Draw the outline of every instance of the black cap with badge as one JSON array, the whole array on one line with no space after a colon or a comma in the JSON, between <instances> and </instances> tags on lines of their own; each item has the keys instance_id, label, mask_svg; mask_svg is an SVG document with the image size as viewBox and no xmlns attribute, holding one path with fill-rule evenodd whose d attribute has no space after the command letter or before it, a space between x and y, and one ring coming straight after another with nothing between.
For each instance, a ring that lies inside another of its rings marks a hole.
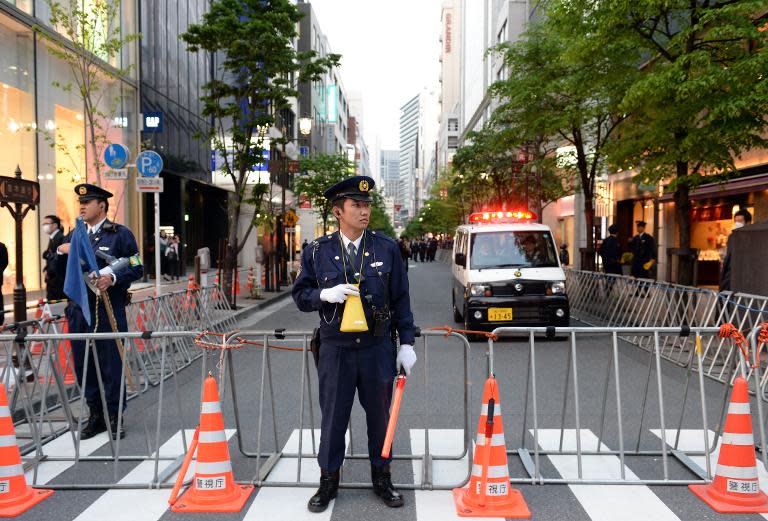
<instances>
[{"instance_id":1,"label":"black cap with badge","mask_svg":"<svg viewBox=\"0 0 768 521\"><path fill-rule=\"evenodd\" d=\"M112 197L112 193L96 185L85 183L75 185L74 190L79 198L79 202L86 202L90 200L99 199L105 200Z\"/></svg>"},{"instance_id":2,"label":"black cap with badge","mask_svg":"<svg viewBox=\"0 0 768 521\"><path fill-rule=\"evenodd\" d=\"M343 180L324 191L324 196L330 201L334 201L341 198L348 198L364 202L373 202L370 192L375 186L375 182L371 177L365 176L355 176Z\"/></svg>"}]
</instances>

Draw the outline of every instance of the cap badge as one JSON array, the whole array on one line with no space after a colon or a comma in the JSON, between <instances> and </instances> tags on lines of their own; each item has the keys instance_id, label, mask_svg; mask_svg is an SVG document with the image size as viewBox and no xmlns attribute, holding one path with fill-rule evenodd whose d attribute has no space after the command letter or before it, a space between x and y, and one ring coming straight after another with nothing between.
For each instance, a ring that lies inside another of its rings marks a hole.
<instances>
[{"instance_id":1,"label":"cap badge","mask_svg":"<svg viewBox=\"0 0 768 521\"><path fill-rule=\"evenodd\" d=\"M359 191L364 192L368 192L369 190L369 185L367 181L368 180L361 180L359 183Z\"/></svg>"},{"instance_id":2,"label":"cap badge","mask_svg":"<svg viewBox=\"0 0 768 521\"><path fill-rule=\"evenodd\" d=\"M514 276L516 277L520 277L522 276L522 272L519 270L518 270L514 272Z\"/></svg>"},{"instance_id":3,"label":"cap badge","mask_svg":"<svg viewBox=\"0 0 768 521\"><path fill-rule=\"evenodd\" d=\"M79 195L81 195L82 196L87 194L87 188L84 186L80 186L78 190Z\"/></svg>"}]
</instances>

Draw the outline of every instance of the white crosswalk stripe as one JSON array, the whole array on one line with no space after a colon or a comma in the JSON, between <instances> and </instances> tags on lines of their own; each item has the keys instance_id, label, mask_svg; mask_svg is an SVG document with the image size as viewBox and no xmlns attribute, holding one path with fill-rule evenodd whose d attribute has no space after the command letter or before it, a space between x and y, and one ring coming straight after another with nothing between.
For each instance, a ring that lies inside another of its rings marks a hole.
<instances>
[{"instance_id":1,"label":"white crosswalk stripe","mask_svg":"<svg viewBox=\"0 0 768 521\"><path fill-rule=\"evenodd\" d=\"M171 492L167 489L153 490L144 490L112 489L103 494L75 519L79 521L103 521L107 519L111 521L157 521L168 509L168 501ZM128 483L147 482L153 479L155 463L153 459L141 463L125 476L119 483ZM183 446L181 432L179 431L160 447L159 452L161 456L175 456L183 452ZM185 481L193 477L195 466L193 461L185 477ZM173 462L169 460L161 460L159 469L160 473ZM235 429L224 430L228 440L234 435ZM194 430L186 430L187 443L192 437ZM172 483L176 478L176 473L168 480ZM140 504L140 510L136 509Z\"/></svg>"},{"instance_id":2,"label":"white crosswalk stripe","mask_svg":"<svg viewBox=\"0 0 768 521\"><path fill-rule=\"evenodd\" d=\"M679 439L675 445L677 434L677 430L665 430L665 437L668 445L681 451L688 452L704 451L705 447L703 433L703 429L681 429ZM760 488L763 492L768 493L768 471L762 462L758 457L757 462L757 469ZM711 470L713 477L717 467L720 445L723 442L722 437L718 439L718 444L711 453L710 458ZM691 455L691 460L706 471L706 457L702 455ZM715 435L714 431L708 430L709 442L709 447L711 451ZM650 432L661 440L662 438L660 429L650 429ZM768 519L768 514L760 514L763 518Z\"/></svg>"},{"instance_id":3,"label":"white crosswalk stripe","mask_svg":"<svg viewBox=\"0 0 768 521\"><path fill-rule=\"evenodd\" d=\"M451 490L415 490L416 520L421 521L436 519L444 520L451 519L463 519L457 515ZM430 453L434 456L439 455L447 456L460 454L463 448L464 440L464 431L460 429L430 429L429 434ZM432 477L433 485L447 485L458 484L466 478L469 472L466 454L461 460L437 460L433 462ZM410 435L412 455L423 455L425 451L425 429L410 429ZM418 484L422 483L422 460L412 460L414 483ZM473 518L479 520L496 518L478 518Z\"/></svg>"},{"instance_id":4,"label":"white crosswalk stripe","mask_svg":"<svg viewBox=\"0 0 768 521\"><path fill-rule=\"evenodd\" d=\"M27 481L30 485L42 485L48 483L74 465L74 463L69 461L44 461L37 466L37 474L32 468L25 473ZM43 454L51 457L55 456L57 457L74 458L75 454L75 447L71 433L66 433L51 441L43 446ZM108 443L106 432L80 442L79 457L89 456L101 447Z\"/></svg>"},{"instance_id":5,"label":"white crosswalk stripe","mask_svg":"<svg viewBox=\"0 0 768 521\"><path fill-rule=\"evenodd\" d=\"M259 490L246 514L242 521L259 521L267 519L271 521L297 521L306 520L327 521L331 519L335 500L323 513L312 513L307 510L307 502L316 491L316 487L272 487L266 486ZM320 471L316 458L312 456L312 438L310 429L304 429L302 435L301 482L318 482L320 478ZM298 458L281 457L265 481L272 482L296 482L298 475ZM295 428L282 450L285 453L298 453L299 430ZM319 446L320 429L315 429L315 449ZM345 439L349 444L349 432Z\"/></svg>"},{"instance_id":6,"label":"white crosswalk stripe","mask_svg":"<svg viewBox=\"0 0 768 521\"><path fill-rule=\"evenodd\" d=\"M646 485L569 485L570 490L579 501L586 512L593 521L613 521L619 519L626 521L671 521L679 519L666 504ZM620 459L616 456L610 455L582 456L582 474L583 478L606 479L620 478ZM577 456L551 455L548 458L563 478L578 478ZM560 442L560 429L540 429L538 435L540 448L547 450L557 450ZM598 438L590 430L581 429L580 434L582 447L597 447ZM567 429L564 436L563 450L576 450L576 429ZM625 475L628 480L639 479L625 464ZM600 446L605 450L610 450L604 445Z\"/></svg>"}]
</instances>

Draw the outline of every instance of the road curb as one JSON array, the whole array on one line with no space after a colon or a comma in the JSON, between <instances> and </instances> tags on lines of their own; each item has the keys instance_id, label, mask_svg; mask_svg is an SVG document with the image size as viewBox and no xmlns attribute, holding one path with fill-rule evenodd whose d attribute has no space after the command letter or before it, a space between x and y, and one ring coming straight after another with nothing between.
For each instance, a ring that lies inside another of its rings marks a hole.
<instances>
[{"instance_id":1,"label":"road curb","mask_svg":"<svg viewBox=\"0 0 768 521\"><path fill-rule=\"evenodd\" d=\"M271 299L262 301L236 312L233 316L234 320L239 321L249 317L257 312L265 309L276 303L280 302L291 296L291 288L287 288L280 294L271 298Z\"/></svg>"}]
</instances>

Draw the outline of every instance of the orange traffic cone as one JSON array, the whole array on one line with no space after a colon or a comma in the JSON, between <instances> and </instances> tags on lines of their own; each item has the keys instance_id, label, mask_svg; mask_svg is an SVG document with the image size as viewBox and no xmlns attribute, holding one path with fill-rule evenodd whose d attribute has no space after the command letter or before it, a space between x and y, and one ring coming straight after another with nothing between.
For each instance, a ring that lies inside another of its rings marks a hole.
<instances>
[{"instance_id":1,"label":"orange traffic cone","mask_svg":"<svg viewBox=\"0 0 768 521\"><path fill-rule=\"evenodd\" d=\"M247 294L250 295L253 293L254 283L255 278L254 273L253 266L251 266L248 271L247 280L246 284Z\"/></svg>"},{"instance_id":2,"label":"orange traffic cone","mask_svg":"<svg viewBox=\"0 0 768 521\"><path fill-rule=\"evenodd\" d=\"M45 303L44 299L40 298L38 302L37 308L35 312L35 318L34 316L35 323L33 327L33 334L37 334L42 332L42 328L43 310ZM30 353L34 355L40 355L43 351L44 347L42 341L32 341L30 344Z\"/></svg>"},{"instance_id":3,"label":"orange traffic cone","mask_svg":"<svg viewBox=\"0 0 768 521\"><path fill-rule=\"evenodd\" d=\"M704 485L689 485L689 489L718 513L768 513L768 496L760 490L757 470L747 382L743 377L739 376L734 381L731 399L728 410L715 476L712 483Z\"/></svg>"},{"instance_id":4,"label":"orange traffic cone","mask_svg":"<svg viewBox=\"0 0 768 521\"><path fill-rule=\"evenodd\" d=\"M53 490L41 489L33 489L27 485L20 454L17 444L6 392L4 385L0 384L0 517L16 517L53 494Z\"/></svg>"},{"instance_id":5,"label":"orange traffic cone","mask_svg":"<svg viewBox=\"0 0 768 521\"><path fill-rule=\"evenodd\" d=\"M189 275L188 280L188 286L186 294L185 306L185 310L191 307L192 311L196 309L196 304L195 291L198 289L195 283L194 275Z\"/></svg>"},{"instance_id":6,"label":"orange traffic cone","mask_svg":"<svg viewBox=\"0 0 768 521\"><path fill-rule=\"evenodd\" d=\"M521 493L510 486L510 482L500 406L498 388L495 378L491 376L486 380L483 397L483 408L479 419L477 441L469 487L453 489L454 498L457 514L462 517L483 517L530 518L531 514Z\"/></svg>"},{"instance_id":7,"label":"orange traffic cone","mask_svg":"<svg viewBox=\"0 0 768 521\"><path fill-rule=\"evenodd\" d=\"M76 380L73 370L74 365L71 354L71 343L67 340L59 341L58 350L58 359L60 370L63 376L64 384L69 385L74 384ZM62 320L62 334L68 334L68 324L66 320Z\"/></svg>"},{"instance_id":8,"label":"orange traffic cone","mask_svg":"<svg viewBox=\"0 0 768 521\"><path fill-rule=\"evenodd\" d=\"M224 429L224 422L216 382L212 376L205 378L201 408L195 477L191 486L172 506L172 510L176 512L239 512L254 490L254 485L239 485L235 483L230 460L228 446Z\"/></svg>"}]
</instances>

